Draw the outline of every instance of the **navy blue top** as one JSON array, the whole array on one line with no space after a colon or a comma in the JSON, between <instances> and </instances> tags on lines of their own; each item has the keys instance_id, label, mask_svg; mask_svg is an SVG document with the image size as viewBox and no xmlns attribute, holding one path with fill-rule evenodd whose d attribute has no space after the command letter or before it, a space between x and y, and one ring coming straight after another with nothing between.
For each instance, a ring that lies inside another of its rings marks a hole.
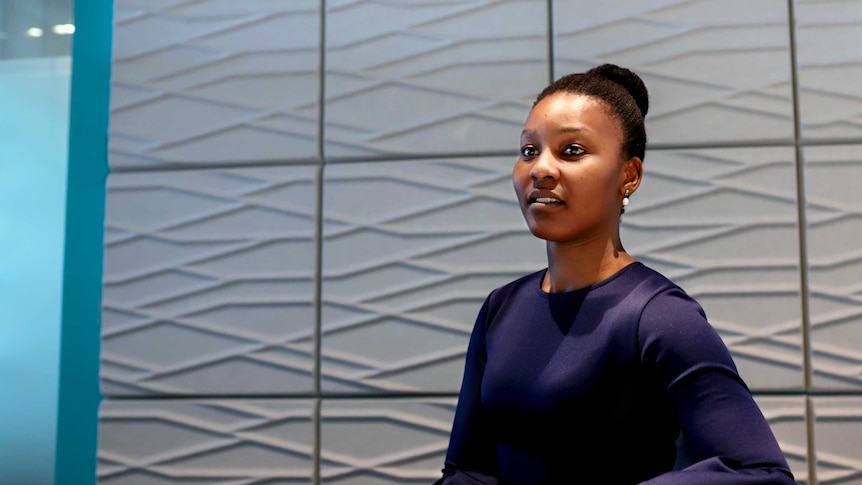
<instances>
[{"instance_id":1,"label":"navy blue top","mask_svg":"<svg viewBox=\"0 0 862 485\"><path fill-rule=\"evenodd\" d=\"M795 479L766 421L741 378L724 343L708 321L700 305L665 277L640 263L630 264L609 278L590 287L570 292L550 294L540 288L545 269L524 277L491 292L479 313L469 344L464 375L441 484L567 484L578 483L671 485L676 484L793 484ZM680 465L676 443L681 431L687 463Z\"/></svg>"}]
</instances>

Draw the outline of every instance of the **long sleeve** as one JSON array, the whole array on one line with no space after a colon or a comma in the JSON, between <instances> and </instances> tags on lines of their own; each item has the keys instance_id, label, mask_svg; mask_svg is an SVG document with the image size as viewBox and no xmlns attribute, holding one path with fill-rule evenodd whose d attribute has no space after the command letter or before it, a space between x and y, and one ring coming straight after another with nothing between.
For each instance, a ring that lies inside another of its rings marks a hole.
<instances>
[{"instance_id":1,"label":"long sleeve","mask_svg":"<svg viewBox=\"0 0 862 485\"><path fill-rule=\"evenodd\" d=\"M482 410L481 390L486 361L485 344L486 317L489 303L487 298L479 313L469 342L460 392L442 479L435 483L446 485L495 485L499 482L493 476L496 470L496 451L492 433L488 426L486 417Z\"/></svg>"},{"instance_id":2,"label":"long sleeve","mask_svg":"<svg viewBox=\"0 0 862 485\"><path fill-rule=\"evenodd\" d=\"M665 473L643 483L650 485L686 485L694 483L707 483L711 485L762 484L793 484L794 480L787 463L766 421L736 369L728 350L706 318L700 306L677 288L660 294L649 302L642 313L638 335L642 361L650 370L649 375L668 393L677 413L686 451L692 465L681 470Z\"/></svg>"},{"instance_id":3,"label":"long sleeve","mask_svg":"<svg viewBox=\"0 0 862 485\"><path fill-rule=\"evenodd\" d=\"M596 483L666 485L794 484L792 474L766 421L741 378L724 343L707 320L698 304L664 277L643 265L634 264L592 287L553 295L540 291L541 271L494 290L482 307L471 334L458 403L440 485L554 485L564 483ZM674 471L675 441L681 430L690 467Z\"/></svg>"}]
</instances>

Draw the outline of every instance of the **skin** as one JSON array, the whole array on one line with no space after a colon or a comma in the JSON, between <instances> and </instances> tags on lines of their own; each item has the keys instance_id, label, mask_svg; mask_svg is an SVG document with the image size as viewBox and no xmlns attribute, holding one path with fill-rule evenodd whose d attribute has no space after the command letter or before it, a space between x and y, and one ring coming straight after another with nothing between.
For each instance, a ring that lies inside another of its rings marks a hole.
<instances>
[{"instance_id":1,"label":"skin","mask_svg":"<svg viewBox=\"0 0 862 485\"><path fill-rule=\"evenodd\" d=\"M619 215L626 190L632 195L638 188L642 175L642 160L636 156L627 158L622 148L623 134L622 125L603 101L587 95L559 92L544 98L530 112L522 132L520 156L513 169L513 184L523 214L531 232L547 242L548 270L542 283L543 290L550 293L566 292L590 286L609 277L635 260L622 246L619 233ZM543 202L535 199L553 198L555 202Z\"/></svg>"}]
</instances>

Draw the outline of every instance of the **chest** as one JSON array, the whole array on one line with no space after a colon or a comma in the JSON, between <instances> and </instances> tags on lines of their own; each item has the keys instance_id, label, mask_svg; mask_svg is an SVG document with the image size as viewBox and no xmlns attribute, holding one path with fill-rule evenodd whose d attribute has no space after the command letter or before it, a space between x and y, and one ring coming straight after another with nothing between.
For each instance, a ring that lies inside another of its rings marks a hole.
<instances>
[{"instance_id":1,"label":"chest","mask_svg":"<svg viewBox=\"0 0 862 485\"><path fill-rule=\"evenodd\" d=\"M497 315L490 323L486 339L486 368L482 386L482 401L486 408L509 412L533 413L545 415L570 411L609 412L632 400L637 387L640 383L636 328L636 317L622 312L598 308L594 305L564 306L556 307L552 304L537 304L525 312L505 312Z\"/></svg>"}]
</instances>

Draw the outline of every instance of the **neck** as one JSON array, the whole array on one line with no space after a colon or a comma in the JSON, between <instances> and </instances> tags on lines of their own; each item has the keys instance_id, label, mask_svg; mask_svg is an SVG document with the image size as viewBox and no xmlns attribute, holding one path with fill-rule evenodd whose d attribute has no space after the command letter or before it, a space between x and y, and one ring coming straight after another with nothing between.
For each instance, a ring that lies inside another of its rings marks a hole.
<instances>
[{"instance_id":1,"label":"neck","mask_svg":"<svg viewBox=\"0 0 862 485\"><path fill-rule=\"evenodd\" d=\"M636 260L623 249L618 236L613 239L602 242L592 241L582 241L570 243L547 242L548 270L542 283L542 290L551 293L558 293L576 290L592 285L611 276L627 265Z\"/></svg>"}]
</instances>

